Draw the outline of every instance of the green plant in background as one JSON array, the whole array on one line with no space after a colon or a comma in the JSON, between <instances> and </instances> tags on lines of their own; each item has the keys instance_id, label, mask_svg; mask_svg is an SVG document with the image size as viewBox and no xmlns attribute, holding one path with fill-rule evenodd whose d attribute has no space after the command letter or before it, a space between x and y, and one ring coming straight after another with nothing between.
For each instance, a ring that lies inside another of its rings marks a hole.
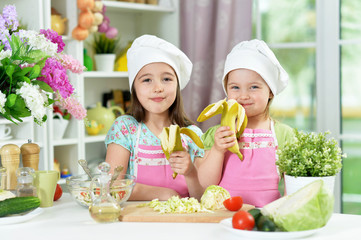
<instances>
[{"instance_id":1,"label":"green plant in background","mask_svg":"<svg viewBox=\"0 0 361 240\"><path fill-rule=\"evenodd\" d=\"M337 174L342 168L342 158L347 156L342 153L341 149L338 145L337 141L333 138L328 139L326 136L331 132L317 133L306 133L295 129L295 137L294 141L286 143L283 149L277 151L279 158L276 163L278 166L281 174L285 173L291 176L304 176L302 177L310 176L314 177L333 176Z\"/></svg>"},{"instance_id":2,"label":"green plant in background","mask_svg":"<svg viewBox=\"0 0 361 240\"><path fill-rule=\"evenodd\" d=\"M116 53L117 49L118 51L118 46L119 40L120 39L116 38L111 39L106 37L105 33L100 33L98 34L94 34L93 48L95 54L107 54Z\"/></svg>"}]
</instances>

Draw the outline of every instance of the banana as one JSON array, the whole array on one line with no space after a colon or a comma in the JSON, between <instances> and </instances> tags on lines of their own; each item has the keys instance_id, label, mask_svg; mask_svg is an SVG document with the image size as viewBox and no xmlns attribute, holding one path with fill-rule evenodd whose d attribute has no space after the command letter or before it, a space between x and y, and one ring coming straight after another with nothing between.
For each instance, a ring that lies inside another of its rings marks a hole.
<instances>
[{"instance_id":1,"label":"banana","mask_svg":"<svg viewBox=\"0 0 361 240\"><path fill-rule=\"evenodd\" d=\"M239 150L239 147L237 139L240 137L247 125L248 120L243 107L239 104L238 104L236 100L232 99L226 101L226 97L225 99L221 100L206 107L201 113L198 117L197 121L202 122L218 114L222 114L221 119L221 126L229 126L231 131L236 132L236 137L235 144L231 147L227 149L236 155L243 161L243 157Z\"/></svg>"},{"instance_id":2,"label":"banana","mask_svg":"<svg viewBox=\"0 0 361 240\"><path fill-rule=\"evenodd\" d=\"M195 132L187 128L181 128L177 125L172 125L169 127L164 127L159 137L161 141L161 146L164 153L167 159L169 159L171 153L177 151L183 151L183 148L180 134L184 134L190 137L193 141L198 147L203 149L204 148L202 140L199 137ZM173 175L173 179L175 179L177 175L174 171Z\"/></svg>"}]
</instances>

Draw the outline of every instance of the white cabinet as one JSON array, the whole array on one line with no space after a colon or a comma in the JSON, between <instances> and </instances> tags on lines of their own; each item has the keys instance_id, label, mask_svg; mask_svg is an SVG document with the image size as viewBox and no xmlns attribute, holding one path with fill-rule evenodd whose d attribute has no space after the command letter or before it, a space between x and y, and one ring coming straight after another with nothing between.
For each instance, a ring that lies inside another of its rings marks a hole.
<instances>
[{"instance_id":1,"label":"white cabinet","mask_svg":"<svg viewBox=\"0 0 361 240\"><path fill-rule=\"evenodd\" d=\"M11 126L14 138L0 142L0 146L9 143L14 143L20 146L31 139L41 146L40 169L52 169L54 165L54 157L60 164L61 168L68 168L73 175L83 172L77 164L77 159L85 159L89 161L100 161L105 159L106 150L104 143L105 135L91 136L87 135L83 122L72 118L68 126L63 139L54 141L53 133L54 123L52 119L52 111L48 110L48 121L41 126L37 126L30 118L25 121L16 125L4 119L0 119L0 124L6 124ZM178 0L160 0L158 5L141 4L116 1L102 1L107 7L106 15L111 19L111 26L116 27L119 32L121 47L125 47L128 42L143 34L153 34L165 39L179 47L179 21ZM66 45L64 52L83 62L83 48L90 46L83 42L72 39L71 34L72 29L77 25L77 17L79 12L76 6L76 0L1 0L0 5L1 10L6 4L15 4L19 19L30 29L36 30L50 28L51 7L55 8L63 17L67 18L67 30L63 38ZM82 74L69 74L77 96L84 107L94 106L97 102L101 102L103 93L116 89L124 90L129 88L126 72L113 72L109 73L93 71ZM91 48L88 53L92 54Z\"/></svg>"}]
</instances>

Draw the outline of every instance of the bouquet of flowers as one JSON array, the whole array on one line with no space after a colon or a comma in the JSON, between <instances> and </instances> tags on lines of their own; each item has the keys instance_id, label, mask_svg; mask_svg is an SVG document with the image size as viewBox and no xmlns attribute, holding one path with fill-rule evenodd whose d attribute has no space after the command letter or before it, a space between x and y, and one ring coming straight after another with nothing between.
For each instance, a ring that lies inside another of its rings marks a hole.
<instances>
[{"instance_id":1,"label":"bouquet of flowers","mask_svg":"<svg viewBox=\"0 0 361 240\"><path fill-rule=\"evenodd\" d=\"M61 108L65 109L78 120L84 119L87 111L83 108L74 95L74 89L69 80L67 73L68 70L74 73L82 73L85 68L81 63L69 55L63 53L65 45L61 37L54 31L50 29L37 31L18 29L19 24L15 6L11 5L6 5L0 15L0 106L0 115L15 123L15 120L22 122L22 118L32 116L34 117L34 121L40 125L47 120L46 111L47 108L51 109L51 105L56 101Z\"/></svg>"}]
</instances>

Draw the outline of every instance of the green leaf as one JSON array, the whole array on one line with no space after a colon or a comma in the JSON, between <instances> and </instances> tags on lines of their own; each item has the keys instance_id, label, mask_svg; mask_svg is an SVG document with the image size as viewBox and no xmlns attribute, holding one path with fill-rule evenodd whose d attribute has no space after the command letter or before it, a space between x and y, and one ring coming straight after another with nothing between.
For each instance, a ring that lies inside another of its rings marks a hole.
<instances>
[{"instance_id":1,"label":"green leaf","mask_svg":"<svg viewBox=\"0 0 361 240\"><path fill-rule=\"evenodd\" d=\"M31 84L31 80L27 77L25 75L22 79L22 81L26 82L30 84Z\"/></svg>"},{"instance_id":2,"label":"green leaf","mask_svg":"<svg viewBox=\"0 0 361 240\"><path fill-rule=\"evenodd\" d=\"M14 76L24 76L33 69L31 68L33 67L26 67L22 69L20 70L22 71L16 71L18 72L14 73Z\"/></svg>"},{"instance_id":3,"label":"green leaf","mask_svg":"<svg viewBox=\"0 0 361 240\"><path fill-rule=\"evenodd\" d=\"M21 118L31 116L31 114L30 110L26 108L26 106L25 102L23 98L18 97L16 100L15 104L11 110L11 114L13 117L16 116Z\"/></svg>"},{"instance_id":4,"label":"green leaf","mask_svg":"<svg viewBox=\"0 0 361 240\"><path fill-rule=\"evenodd\" d=\"M37 80L33 80L35 81L32 81L32 83L37 85L43 90L47 92L52 93L54 92L52 88L49 85L42 81Z\"/></svg>"},{"instance_id":5,"label":"green leaf","mask_svg":"<svg viewBox=\"0 0 361 240\"><path fill-rule=\"evenodd\" d=\"M39 65L34 65L31 70L29 76L30 79L33 79L38 77L40 73L40 69L41 70Z\"/></svg>"},{"instance_id":6,"label":"green leaf","mask_svg":"<svg viewBox=\"0 0 361 240\"><path fill-rule=\"evenodd\" d=\"M48 106L52 105L55 101L54 99L48 98Z\"/></svg>"},{"instance_id":7,"label":"green leaf","mask_svg":"<svg viewBox=\"0 0 361 240\"><path fill-rule=\"evenodd\" d=\"M10 108L13 108L15 106L16 100L18 96L15 94L10 94L7 98L6 104L5 105Z\"/></svg>"},{"instance_id":8,"label":"green leaf","mask_svg":"<svg viewBox=\"0 0 361 240\"><path fill-rule=\"evenodd\" d=\"M11 65L13 64L9 65L6 67L5 66L6 72L6 73L11 79L12 77L12 76L15 70L15 65Z\"/></svg>"}]
</instances>

